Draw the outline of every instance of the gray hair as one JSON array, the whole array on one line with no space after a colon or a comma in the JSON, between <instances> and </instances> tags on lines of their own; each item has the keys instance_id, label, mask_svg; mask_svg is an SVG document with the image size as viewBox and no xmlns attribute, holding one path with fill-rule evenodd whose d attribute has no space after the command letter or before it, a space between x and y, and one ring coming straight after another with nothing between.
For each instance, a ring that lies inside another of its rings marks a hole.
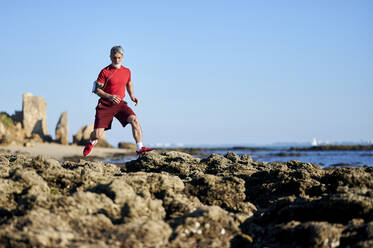
<instances>
[{"instance_id":1,"label":"gray hair","mask_svg":"<svg viewBox=\"0 0 373 248\"><path fill-rule=\"evenodd\" d=\"M111 48L110 54L111 56L117 53L119 53L123 55L124 55L123 48L120 46L115 46Z\"/></svg>"}]
</instances>

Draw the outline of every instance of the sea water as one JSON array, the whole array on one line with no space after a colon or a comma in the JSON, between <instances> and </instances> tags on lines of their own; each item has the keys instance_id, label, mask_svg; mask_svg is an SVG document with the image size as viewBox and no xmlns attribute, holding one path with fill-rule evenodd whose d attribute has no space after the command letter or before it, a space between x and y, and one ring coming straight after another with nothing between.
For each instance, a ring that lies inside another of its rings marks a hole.
<instances>
[{"instance_id":1,"label":"sea water","mask_svg":"<svg viewBox=\"0 0 373 248\"><path fill-rule=\"evenodd\" d=\"M232 151L239 155L247 154L251 156L253 160L265 162L275 162L273 161L286 162L292 160L296 160L309 163L317 164L322 167L341 166L373 166L373 151L302 151L276 150L260 150L252 151L242 150L238 150ZM215 151L215 153L222 154L225 152L223 151Z\"/></svg>"},{"instance_id":2,"label":"sea water","mask_svg":"<svg viewBox=\"0 0 373 248\"><path fill-rule=\"evenodd\" d=\"M201 149L199 155L192 155L201 158L205 158L214 153L224 155L228 152L233 152L240 156L246 154L251 156L255 161L268 162L272 162L276 161L281 162L286 162L292 160L296 160L308 163L318 164L322 167L338 167L347 166L351 167L366 166L373 166L373 151L292 151L288 149L291 147L266 147L264 148L236 149L234 148L209 148L205 150ZM105 162L118 163L124 163L135 159L138 157L133 156L129 157L124 157L116 160L110 159Z\"/></svg>"}]
</instances>

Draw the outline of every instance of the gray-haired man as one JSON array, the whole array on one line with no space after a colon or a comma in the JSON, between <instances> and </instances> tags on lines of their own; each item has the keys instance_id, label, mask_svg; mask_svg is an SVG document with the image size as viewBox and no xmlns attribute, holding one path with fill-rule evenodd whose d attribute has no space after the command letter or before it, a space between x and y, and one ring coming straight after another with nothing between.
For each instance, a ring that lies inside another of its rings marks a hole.
<instances>
[{"instance_id":1,"label":"gray-haired man","mask_svg":"<svg viewBox=\"0 0 373 248\"><path fill-rule=\"evenodd\" d=\"M129 69L121 65L124 57L124 53L121 46L113 46L110 53L111 64L101 70L97 80L94 85L93 92L100 96L96 110L94 129L91 134L89 142L86 145L83 151L83 156L88 156L91 152L93 147L102 136L105 130L111 129L111 124L114 117L118 119L124 128L127 124L131 124L133 136L136 142L137 148L137 154L140 155L146 152L154 150L143 146L142 141L142 131L138 120L135 114L123 99L125 96L126 89L132 101L135 102L135 107L139 102L133 93L133 84L131 81L131 73Z\"/></svg>"}]
</instances>

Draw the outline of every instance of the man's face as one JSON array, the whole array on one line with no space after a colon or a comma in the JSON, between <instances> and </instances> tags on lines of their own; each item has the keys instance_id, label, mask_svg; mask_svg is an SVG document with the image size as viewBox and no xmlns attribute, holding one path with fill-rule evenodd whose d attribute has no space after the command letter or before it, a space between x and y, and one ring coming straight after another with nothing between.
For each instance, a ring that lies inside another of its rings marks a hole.
<instances>
[{"instance_id":1,"label":"man's face","mask_svg":"<svg viewBox=\"0 0 373 248\"><path fill-rule=\"evenodd\" d=\"M111 60L114 65L121 65L124 57L121 53L116 53L110 56Z\"/></svg>"}]
</instances>

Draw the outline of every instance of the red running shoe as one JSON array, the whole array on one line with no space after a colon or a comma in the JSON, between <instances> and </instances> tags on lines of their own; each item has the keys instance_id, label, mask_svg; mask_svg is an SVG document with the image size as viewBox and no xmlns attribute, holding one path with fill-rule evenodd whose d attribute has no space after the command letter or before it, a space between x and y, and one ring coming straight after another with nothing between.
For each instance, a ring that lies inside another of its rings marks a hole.
<instances>
[{"instance_id":1,"label":"red running shoe","mask_svg":"<svg viewBox=\"0 0 373 248\"><path fill-rule=\"evenodd\" d=\"M97 142L98 141L94 141L92 144L90 141L88 141L83 151L83 155L86 156L88 156L91 152L94 146Z\"/></svg>"},{"instance_id":2,"label":"red running shoe","mask_svg":"<svg viewBox=\"0 0 373 248\"><path fill-rule=\"evenodd\" d=\"M150 151L154 151L156 149L151 149L144 146L138 151L136 151L137 155L139 155L139 156L145 153Z\"/></svg>"}]
</instances>

